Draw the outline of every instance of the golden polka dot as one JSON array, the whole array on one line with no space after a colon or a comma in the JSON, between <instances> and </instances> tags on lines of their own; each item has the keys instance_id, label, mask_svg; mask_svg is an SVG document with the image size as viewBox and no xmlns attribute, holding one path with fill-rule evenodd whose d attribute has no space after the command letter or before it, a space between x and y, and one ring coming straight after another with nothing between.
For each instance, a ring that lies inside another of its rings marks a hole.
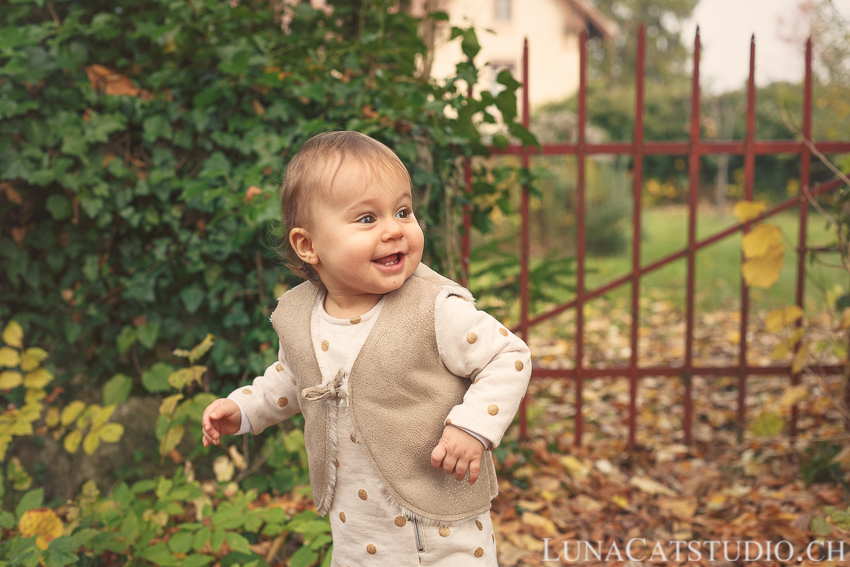
<instances>
[{"instance_id":1,"label":"golden polka dot","mask_svg":"<svg viewBox=\"0 0 850 567\"><path fill-rule=\"evenodd\" d=\"M492 404L488 406L488 412L489 414L494 416L499 412L499 408L496 404Z\"/></svg>"},{"instance_id":2,"label":"golden polka dot","mask_svg":"<svg viewBox=\"0 0 850 567\"><path fill-rule=\"evenodd\" d=\"M339 460L337 459L336 458L334 463L337 468L341 465L339 465Z\"/></svg>"},{"instance_id":3,"label":"golden polka dot","mask_svg":"<svg viewBox=\"0 0 850 567\"><path fill-rule=\"evenodd\" d=\"M359 324L361 321L361 317L358 316L350 319L350 323L353 325Z\"/></svg>"},{"instance_id":4,"label":"golden polka dot","mask_svg":"<svg viewBox=\"0 0 850 567\"><path fill-rule=\"evenodd\" d=\"M483 548L479 547L474 551L474 556L477 558L479 558L483 556L484 552Z\"/></svg>"},{"instance_id":5,"label":"golden polka dot","mask_svg":"<svg viewBox=\"0 0 850 567\"><path fill-rule=\"evenodd\" d=\"M521 371L522 370L524 366L522 362L518 360L514 364L517 371Z\"/></svg>"},{"instance_id":6,"label":"golden polka dot","mask_svg":"<svg viewBox=\"0 0 850 567\"><path fill-rule=\"evenodd\" d=\"M438 531L440 536L444 537L448 537L450 533L450 529L448 527L444 526L440 527Z\"/></svg>"},{"instance_id":7,"label":"golden polka dot","mask_svg":"<svg viewBox=\"0 0 850 567\"><path fill-rule=\"evenodd\" d=\"M508 333L507 329L501 328L499 329L499 333L506 337L507 337Z\"/></svg>"},{"instance_id":8,"label":"golden polka dot","mask_svg":"<svg viewBox=\"0 0 850 567\"><path fill-rule=\"evenodd\" d=\"M469 344L472 344L476 342L478 337L476 333L472 332L471 332L467 334L466 339Z\"/></svg>"},{"instance_id":9,"label":"golden polka dot","mask_svg":"<svg viewBox=\"0 0 850 567\"><path fill-rule=\"evenodd\" d=\"M321 344L321 347L323 351L327 352L329 348L329 343L327 340L323 340Z\"/></svg>"},{"instance_id":10,"label":"golden polka dot","mask_svg":"<svg viewBox=\"0 0 850 567\"><path fill-rule=\"evenodd\" d=\"M248 395L252 394L252 392L251 390L246 388L247 389L243 389L242 392L243 394Z\"/></svg>"},{"instance_id":11,"label":"golden polka dot","mask_svg":"<svg viewBox=\"0 0 850 567\"><path fill-rule=\"evenodd\" d=\"M287 406L288 404L288 400L286 397L282 397L278 399L278 406L282 408Z\"/></svg>"},{"instance_id":12,"label":"golden polka dot","mask_svg":"<svg viewBox=\"0 0 850 567\"><path fill-rule=\"evenodd\" d=\"M346 521L346 517L344 512L340 512L339 515L340 519L344 524Z\"/></svg>"},{"instance_id":13,"label":"golden polka dot","mask_svg":"<svg viewBox=\"0 0 850 567\"><path fill-rule=\"evenodd\" d=\"M279 363L276 365L276 369L278 372L282 372L283 370L283 366Z\"/></svg>"},{"instance_id":14,"label":"golden polka dot","mask_svg":"<svg viewBox=\"0 0 850 567\"><path fill-rule=\"evenodd\" d=\"M447 418L445 421L445 425L451 425L452 421L451 423L451 418Z\"/></svg>"},{"instance_id":15,"label":"golden polka dot","mask_svg":"<svg viewBox=\"0 0 850 567\"><path fill-rule=\"evenodd\" d=\"M480 530L479 531L483 530L483 526L481 522L479 520L475 520L476 527Z\"/></svg>"},{"instance_id":16,"label":"golden polka dot","mask_svg":"<svg viewBox=\"0 0 850 567\"><path fill-rule=\"evenodd\" d=\"M353 433L351 433L350 436L350 440L355 443L356 443L356 439Z\"/></svg>"},{"instance_id":17,"label":"golden polka dot","mask_svg":"<svg viewBox=\"0 0 850 567\"><path fill-rule=\"evenodd\" d=\"M367 552L371 554L375 554L376 552L376 548L374 544L368 544L366 548Z\"/></svg>"},{"instance_id":18,"label":"golden polka dot","mask_svg":"<svg viewBox=\"0 0 850 567\"><path fill-rule=\"evenodd\" d=\"M397 516L394 521L395 523L398 527L402 527L406 525L407 520L402 516Z\"/></svg>"},{"instance_id":19,"label":"golden polka dot","mask_svg":"<svg viewBox=\"0 0 850 567\"><path fill-rule=\"evenodd\" d=\"M363 500L366 500L367 498L367 494L365 490L364 489L360 489L358 492L359 497Z\"/></svg>"}]
</instances>

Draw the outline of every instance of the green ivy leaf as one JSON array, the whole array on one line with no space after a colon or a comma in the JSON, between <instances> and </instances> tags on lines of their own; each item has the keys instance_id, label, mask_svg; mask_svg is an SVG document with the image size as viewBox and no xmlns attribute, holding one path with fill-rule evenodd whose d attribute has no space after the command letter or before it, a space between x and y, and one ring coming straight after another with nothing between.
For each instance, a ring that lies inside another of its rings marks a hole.
<instances>
[{"instance_id":1,"label":"green ivy leaf","mask_svg":"<svg viewBox=\"0 0 850 567\"><path fill-rule=\"evenodd\" d=\"M73 539L68 536L62 536L50 541L47 549L44 554L44 559L47 567L63 567L71 564L77 561L78 557L75 552L77 548Z\"/></svg>"},{"instance_id":2,"label":"green ivy leaf","mask_svg":"<svg viewBox=\"0 0 850 567\"><path fill-rule=\"evenodd\" d=\"M143 122L143 139L148 143L153 143L159 138L163 138L169 141L172 137L172 130L170 122L164 115L158 114L146 118Z\"/></svg>"},{"instance_id":3,"label":"green ivy leaf","mask_svg":"<svg viewBox=\"0 0 850 567\"><path fill-rule=\"evenodd\" d=\"M158 321L152 321L138 327L136 331L136 335L140 343L149 349L152 349L157 339L160 329L160 325Z\"/></svg>"},{"instance_id":4,"label":"green ivy leaf","mask_svg":"<svg viewBox=\"0 0 850 567\"><path fill-rule=\"evenodd\" d=\"M55 220L59 221L67 219L72 216L72 208L71 203L65 196L58 194L52 194L46 199L45 206Z\"/></svg>"},{"instance_id":5,"label":"green ivy leaf","mask_svg":"<svg viewBox=\"0 0 850 567\"><path fill-rule=\"evenodd\" d=\"M125 375L119 373L114 375L111 379L106 382L103 387L103 405L119 405L123 403L128 399L132 386L132 379Z\"/></svg>"},{"instance_id":6,"label":"green ivy leaf","mask_svg":"<svg viewBox=\"0 0 850 567\"><path fill-rule=\"evenodd\" d=\"M116 338L116 344L119 354L123 355L136 340L136 333L132 326L126 325L123 326L121 331Z\"/></svg>"},{"instance_id":7,"label":"green ivy leaf","mask_svg":"<svg viewBox=\"0 0 850 567\"><path fill-rule=\"evenodd\" d=\"M149 547L143 548L138 554L141 558L146 559L158 565L166 567L177 566L180 564L179 560L170 553L165 543L161 542Z\"/></svg>"},{"instance_id":8,"label":"green ivy leaf","mask_svg":"<svg viewBox=\"0 0 850 567\"><path fill-rule=\"evenodd\" d=\"M142 373L142 383L147 391L153 393L170 391L171 387L168 383L168 377L173 371L173 367L165 363L158 362L153 364L150 369Z\"/></svg>"},{"instance_id":9,"label":"green ivy leaf","mask_svg":"<svg viewBox=\"0 0 850 567\"><path fill-rule=\"evenodd\" d=\"M206 294L200 285L191 285L181 290L179 295L186 309L190 314L194 314L203 302Z\"/></svg>"},{"instance_id":10,"label":"green ivy leaf","mask_svg":"<svg viewBox=\"0 0 850 567\"><path fill-rule=\"evenodd\" d=\"M27 492L22 496L15 509L15 515L19 520L23 514L29 510L40 507L42 505L44 496L44 488L37 488Z\"/></svg>"},{"instance_id":11,"label":"green ivy leaf","mask_svg":"<svg viewBox=\"0 0 850 567\"><path fill-rule=\"evenodd\" d=\"M168 541L168 548L174 553L188 553L192 546L193 538L193 533L183 530L181 530L172 535Z\"/></svg>"}]
</instances>

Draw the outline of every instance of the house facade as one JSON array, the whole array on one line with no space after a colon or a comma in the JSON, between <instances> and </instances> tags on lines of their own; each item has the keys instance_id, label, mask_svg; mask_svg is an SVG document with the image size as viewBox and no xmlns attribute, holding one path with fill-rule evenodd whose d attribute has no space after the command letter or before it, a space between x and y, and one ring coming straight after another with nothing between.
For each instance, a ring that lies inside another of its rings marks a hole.
<instances>
[{"instance_id":1,"label":"house facade","mask_svg":"<svg viewBox=\"0 0 850 567\"><path fill-rule=\"evenodd\" d=\"M449 41L451 26L475 27L481 49L475 60L477 65L483 69L480 86L496 93L502 87L494 81L500 70L509 69L517 80L522 80L522 48L525 37L529 42L529 101L532 108L548 102L563 100L577 91L579 84L579 34L585 30L589 36L607 40L617 34L617 26L586 0L433 0L429 3L432 9L445 11L449 16L449 22L438 27L430 76L437 79L453 76L456 64L464 59L459 40Z\"/></svg>"}]
</instances>

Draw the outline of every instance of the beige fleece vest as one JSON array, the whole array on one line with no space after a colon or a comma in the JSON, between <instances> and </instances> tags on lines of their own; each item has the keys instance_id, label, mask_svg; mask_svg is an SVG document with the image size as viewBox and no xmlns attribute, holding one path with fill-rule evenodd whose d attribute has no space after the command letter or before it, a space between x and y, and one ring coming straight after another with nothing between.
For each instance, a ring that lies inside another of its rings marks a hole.
<instances>
[{"instance_id":1,"label":"beige fleece vest","mask_svg":"<svg viewBox=\"0 0 850 567\"><path fill-rule=\"evenodd\" d=\"M420 264L415 273L397 290L389 294L374 326L351 368L349 379L349 411L355 434L376 474L397 503L413 514L432 520L450 522L480 514L489 509L491 499L499 492L491 452L484 451L479 479L472 486L465 480L460 481L431 465L429 456L442 435L445 419L451 409L462 402L470 380L452 374L441 361L436 342L434 304L441 287L459 285ZM328 495L331 418L326 399L310 401L303 397L303 390L322 384L310 329L311 315L318 289L308 281L283 294L271 319L283 347L285 359L295 375L299 391L299 404L305 419L305 438L312 492L318 508Z\"/></svg>"}]
</instances>

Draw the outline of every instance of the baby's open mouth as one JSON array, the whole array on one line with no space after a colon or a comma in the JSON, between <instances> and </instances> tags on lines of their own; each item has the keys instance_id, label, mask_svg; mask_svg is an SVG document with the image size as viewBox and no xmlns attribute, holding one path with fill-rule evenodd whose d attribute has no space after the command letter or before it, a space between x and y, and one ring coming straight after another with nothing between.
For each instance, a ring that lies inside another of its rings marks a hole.
<instances>
[{"instance_id":1,"label":"baby's open mouth","mask_svg":"<svg viewBox=\"0 0 850 567\"><path fill-rule=\"evenodd\" d=\"M397 264L401 259L401 253L397 253L372 261L385 266L391 266Z\"/></svg>"}]
</instances>

